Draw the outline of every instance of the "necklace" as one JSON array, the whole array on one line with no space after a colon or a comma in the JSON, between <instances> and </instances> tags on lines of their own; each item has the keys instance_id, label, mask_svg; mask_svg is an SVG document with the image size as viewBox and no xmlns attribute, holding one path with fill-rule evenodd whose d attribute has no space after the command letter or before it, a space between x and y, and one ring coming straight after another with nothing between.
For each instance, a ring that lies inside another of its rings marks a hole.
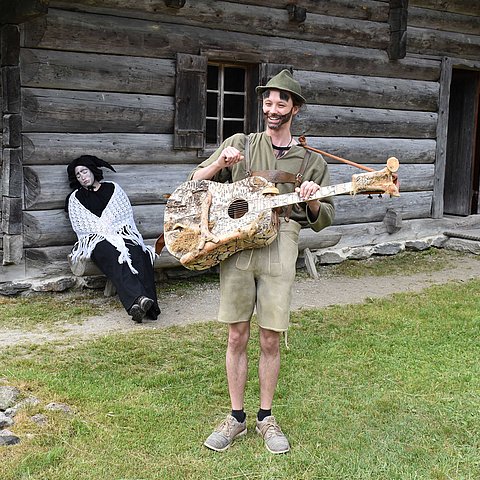
<instances>
[{"instance_id":1,"label":"necklace","mask_svg":"<svg viewBox=\"0 0 480 480\"><path fill-rule=\"evenodd\" d=\"M282 156L286 153L286 151L290 150L292 141L293 141L293 137L291 137L289 143L285 146L280 146L274 145L272 142L272 148L277 152L274 152L276 157L278 158Z\"/></svg>"}]
</instances>

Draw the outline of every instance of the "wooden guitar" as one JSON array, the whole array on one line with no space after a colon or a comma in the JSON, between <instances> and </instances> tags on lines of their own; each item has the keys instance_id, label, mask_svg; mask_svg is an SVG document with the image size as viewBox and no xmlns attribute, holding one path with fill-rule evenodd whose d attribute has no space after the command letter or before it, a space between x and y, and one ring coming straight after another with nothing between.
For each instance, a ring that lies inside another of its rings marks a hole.
<instances>
[{"instance_id":1,"label":"wooden guitar","mask_svg":"<svg viewBox=\"0 0 480 480\"><path fill-rule=\"evenodd\" d=\"M191 180L180 185L168 199L165 210L164 221L164 241L168 251L186 267L192 270L203 270L213 266L237 252L242 250L263 247L270 244L277 235L277 222L275 208L304 202L296 192L278 195L278 191L274 184L259 176L253 176L231 184L226 184L205 180ZM322 187L309 201L344 194L370 193L385 193L391 196L400 196L392 174L398 170L399 162L395 157L390 157L384 170L352 175L352 182Z\"/></svg>"}]
</instances>

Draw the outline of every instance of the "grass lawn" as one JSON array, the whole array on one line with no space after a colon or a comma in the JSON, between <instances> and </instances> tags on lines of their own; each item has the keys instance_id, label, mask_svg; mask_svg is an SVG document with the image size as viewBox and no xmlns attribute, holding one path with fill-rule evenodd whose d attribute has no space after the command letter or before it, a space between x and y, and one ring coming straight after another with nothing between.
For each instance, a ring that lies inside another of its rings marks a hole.
<instances>
[{"instance_id":1,"label":"grass lawn","mask_svg":"<svg viewBox=\"0 0 480 480\"><path fill-rule=\"evenodd\" d=\"M480 280L434 287L417 294L400 294L384 300L373 300L364 304L295 313L288 336L289 350L282 346L282 368L273 411L289 438L293 449L288 455L275 456L268 453L254 430L254 415L258 407L258 384L255 371L258 354L257 330L253 329L246 400L249 433L222 455L203 448L204 439L229 410L224 368L225 328L213 323L110 336L74 345L62 344L7 348L0 352L0 379L40 399L42 404L20 411L13 430L22 440L19 445L0 448L0 480L26 479L77 480L231 479L402 479L480 479ZM44 406L52 401L66 403L74 410L73 414L45 411ZM43 412L49 420L42 427L30 421L31 415Z\"/></svg>"}]
</instances>

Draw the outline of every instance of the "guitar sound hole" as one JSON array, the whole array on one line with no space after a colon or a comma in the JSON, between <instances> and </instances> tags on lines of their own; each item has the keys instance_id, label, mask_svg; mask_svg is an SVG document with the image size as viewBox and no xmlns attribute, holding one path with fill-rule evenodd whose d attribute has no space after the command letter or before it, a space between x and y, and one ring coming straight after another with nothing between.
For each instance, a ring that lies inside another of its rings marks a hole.
<instances>
[{"instance_id":1,"label":"guitar sound hole","mask_svg":"<svg viewBox=\"0 0 480 480\"><path fill-rule=\"evenodd\" d=\"M229 205L228 210L228 214L230 218L237 219L243 217L248 211L248 202L244 200L240 199L236 199L238 200L235 200Z\"/></svg>"}]
</instances>

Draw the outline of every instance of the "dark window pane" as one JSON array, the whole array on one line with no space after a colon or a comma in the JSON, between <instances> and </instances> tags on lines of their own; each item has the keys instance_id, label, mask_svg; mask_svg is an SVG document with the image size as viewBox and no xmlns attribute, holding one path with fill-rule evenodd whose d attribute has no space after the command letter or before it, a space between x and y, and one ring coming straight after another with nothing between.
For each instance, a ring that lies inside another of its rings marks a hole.
<instances>
[{"instance_id":1,"label":"dark window pane","mask_svg":"<svg viewBox=\"0 0 480 480\"><path fill-rule=\"evenodd\" d=\"M217 142L217 121L215 120L208 120L207 118L206 123L206 143L209 144L216 144Z\"/></svg>"},{"instance_id":2,"label":"dark window pane","mask_svg":"<svg viewBox=\"0 0 480 480\"><path fill-rule=\"evenodd\" d=\"M244 114L244 97L241 95L230 95L226 94L224 97L224 117L237 118L242 118L243 120Z\"/></svg>"},{"instance_id":3,"label":"dark window pane","mask_svg":"<svg viewBox=\"0 0 480 480\"><path fill-rule=\"evenodd\" d=\"M218 88L218 66L210 65L208 65L207 76L207 89L210 90L217 90Z\"/></svg>"},{"instance_id":4,"label":"dark window pane","mask_svg":"<svg viewBox=\"0 0 480 480\"><path fill-rule=\"evenodd\" d=\"M226 91L243 92L245 89L245 70L240 68L229 67L225 67L224 72L224 90Z\"/></svg>"},{"instance_id":5,"label":"dark window pane","mask_svg":"<svg viewBox=\"0 0 480 480\"><path fill-rule=\"evenodd\" d=\"M208 92L207 95L207 111L206 113L208 117L216 117L217 115L218 99L218 94L216 93Z\"/></svg>"},{"instance_id":6,"label":"dark window pane","mask_svg":"<svg viewBox=\"0 0 480 480\"><path fill-rule=\"evenodd\" d=\"M223 135L224 139L236 133L242 133L244 130L244 124L243 120L241 121L225 121L223 124L223 130L224 128Z\"/></svg>"}]
</instances>

